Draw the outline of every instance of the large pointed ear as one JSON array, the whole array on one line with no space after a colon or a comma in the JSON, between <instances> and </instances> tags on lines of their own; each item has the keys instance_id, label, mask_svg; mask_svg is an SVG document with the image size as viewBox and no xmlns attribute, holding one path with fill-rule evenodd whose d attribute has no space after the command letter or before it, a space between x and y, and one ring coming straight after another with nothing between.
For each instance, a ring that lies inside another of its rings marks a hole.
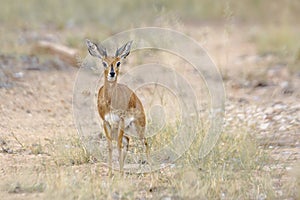
<instances>
[{"instance_id":1,"label":"large pointed ear","mask_svg":"<svg viewBox=\"0 0 300 200\"><path fill-rule=\"evenodd\" d=\"M121 59L125 59L130 53L131 46L133 42L134 41L130 41L128 42L124 45L117 49L115 56L121 58Z\"/></svg>"},{"instance_id":2,"label":"large pointed ear","mask_svg":"<svg viewBox=\"0 0 300 200\"><path fill-rule=\"evenodd\" d=\"M91 55L95 57L97 57L101 59L105 58L106 56L107 58L107 53L105 48L101 45L98 45L94 43L87 39L86 40L86 44L88 48L88 50L90 54Z\"/></svg>"}]
</instances>

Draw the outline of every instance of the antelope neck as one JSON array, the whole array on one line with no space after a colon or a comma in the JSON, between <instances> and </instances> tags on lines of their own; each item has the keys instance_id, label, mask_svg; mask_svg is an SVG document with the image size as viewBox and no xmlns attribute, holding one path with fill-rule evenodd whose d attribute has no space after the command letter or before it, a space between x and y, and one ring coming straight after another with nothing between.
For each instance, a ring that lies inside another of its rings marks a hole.
<instances>
[{"instance_id":1,"label":"antelope neck","mask_svg":"<svg viewBox=\"0 0 300 200\"><path fill-rule=\"evenodd\" d=\"M117 85L117 81L111 82L110 82L106 80L105 79L104 88L104 94L108 100L110 100L113 92Z\"/></svg>"}]
</instances>

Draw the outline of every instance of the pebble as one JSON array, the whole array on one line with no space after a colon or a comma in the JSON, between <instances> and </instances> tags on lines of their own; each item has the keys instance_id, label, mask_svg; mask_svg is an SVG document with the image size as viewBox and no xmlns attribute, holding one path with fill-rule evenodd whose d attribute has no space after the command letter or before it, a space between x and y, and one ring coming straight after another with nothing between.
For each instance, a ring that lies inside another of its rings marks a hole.
<instances>
[{"instance_id":1,"label":"pebble","mask_svg":"<svg viewBox=\"0 0 300 200\"><path fill-rule=\"evenodd\" d=\"M280 83L280 87L284 89L289 87L289 82L288 81L284 81Z\"/></svg>"},{"instance_id":2,"label":"pebble","mask_svg":"<svg viewBox=\"0 0 300 200\"><path fill-rule=\"evenodd\" d=\"M280 126L279 131L283 131L287 130L286 126Z\"/></svg>"},{"instance_id":3,"label":"pebble","mask_svg":"<svg viewBox=\"0 0 300 200\"><path fill-rule=\"evenodd\" d=\"M265 111L266 114L272 114L274 111L275 110L271 107L268 107Z\"/></svg>"},{"instance_id":4,"label":"pebble","mask_svg":"<svg viewBox=\"0 0 300 200\"><path fill-rule=\"evenodd\" d=\"M160 198L163 200L169 200L173 199L169 196L165 196L165 197Z\"/></svg>"},{"instance_id":5,"label":"pebble","mask_svg":"<svg viewBox=\"0 0 300 200\"><path fill-rule=\"evenodd\" d=\"M287 171L291 171L293 168L289 166L287 166L286 169Z\"/></svg>"},{"instance_id":6,"label":"pebble","mask_svg":"<svg viewBox=\"0 0 300 200\"><path fill-rule=\"evenodd\" d=\"M263 130L265 130L269 127L270 123L264 123L260 125L260 129Z\"/></svg>"},{"instance_id":7,"label":"pebble","mask_svg":"<svg viewBox=\"0 0 300 200\"><path fill-rule=\"evenodd\" d=\"M274 109L279 110L285 109L287 106L283 104L279 103L280 104L275 104L274 107Z\"/></svg>"},{"instance_id":8,"label":"pebble","mask_svg":"<svg viewBox=\"0 0 300 200\"><path fill-rule=\"evenodd\" d=\"M244 120L245 119L245 115L243 114L237 114L237 116L240 120Z\"/></svg>"},{"instance_id":9,"label":"pebble","mask_svg":"<svg viewBox=\"0 0 300 200\"><path fill-rule=\"evenodd\" d=\"M282 117L282 115L275 115L273 118L274 120L279 121Z\"/></svg>"},{"instance_id":10,"label":"pebble","mask_svg":"<svg viewBox=\"0 0 300 200\"><path fill-rule=\"evenodd\" d=\"M13 76L15 78L23 78L24 77L24 73L22 72L16 72L18 73L14 73Z\"/></svg>"}]
</instances>

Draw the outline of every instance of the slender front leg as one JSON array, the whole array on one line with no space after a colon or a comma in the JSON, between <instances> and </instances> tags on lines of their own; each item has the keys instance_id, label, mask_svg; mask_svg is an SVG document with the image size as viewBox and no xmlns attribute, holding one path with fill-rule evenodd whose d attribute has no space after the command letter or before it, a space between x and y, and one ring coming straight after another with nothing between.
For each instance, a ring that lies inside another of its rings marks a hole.
<instances>
[{"instance_id":1,"label":"slender front leg","mask_svg":"<svg viewBox=\"0 0 300 200\"><path fill-rule=\"evenodd\" d=\"M111 130L109 123L106 121L104 121L104 124L103 124L108 144L108 164L109 170L108 174L111 178L112 174L112 145Z\"/></svg>"},{"instance_id":2,"label":"slender front leg","mask_svg":"<svg viewBox=\"0 0 300 200\"><path fill-rule=\"evenodd\" d=\"M122 156L123 164L123 166L126 158L126 157L129 147L129 138L127 136L123 135L122 141L123 143L123 147L122 154L123 158Z\"/></svg>"},{"instance_id":3,"label":"slender front leg","mask_svg":"<svg viewBox=\"0 0 300 200\"><path fill-rule=\"evenodd\" d=\"M119 169L123 176L124 172L123 168L124 166L124 161L126 154L124 154L123 149L123 144L124 128L124 119L121 119L119 123L118 132L118 145L119 159L119 163L120 169Z\"/></svg>"}]
</instances>

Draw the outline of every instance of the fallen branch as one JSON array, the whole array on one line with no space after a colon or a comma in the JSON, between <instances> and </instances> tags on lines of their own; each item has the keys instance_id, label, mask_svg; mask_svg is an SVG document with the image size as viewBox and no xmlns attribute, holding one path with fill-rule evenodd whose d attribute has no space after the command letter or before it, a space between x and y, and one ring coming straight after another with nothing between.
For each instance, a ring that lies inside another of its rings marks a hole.
<instances>
[{"instance_id":1,"label":"fallen branch","mask_svg":"<svg viewBox=\"0 0 300 200\"><path fill-rule=\"evenodd\" d=\"M77 68L77 61L76 57L78 54L78 50L65 46L61 44L51 42L47 41L39 41L33 46L32 51L33 54L38 54L42 53L49 54L56 56L62 60L63 61L73 66L76 66Z\"/></svg>"}]
</instances>

